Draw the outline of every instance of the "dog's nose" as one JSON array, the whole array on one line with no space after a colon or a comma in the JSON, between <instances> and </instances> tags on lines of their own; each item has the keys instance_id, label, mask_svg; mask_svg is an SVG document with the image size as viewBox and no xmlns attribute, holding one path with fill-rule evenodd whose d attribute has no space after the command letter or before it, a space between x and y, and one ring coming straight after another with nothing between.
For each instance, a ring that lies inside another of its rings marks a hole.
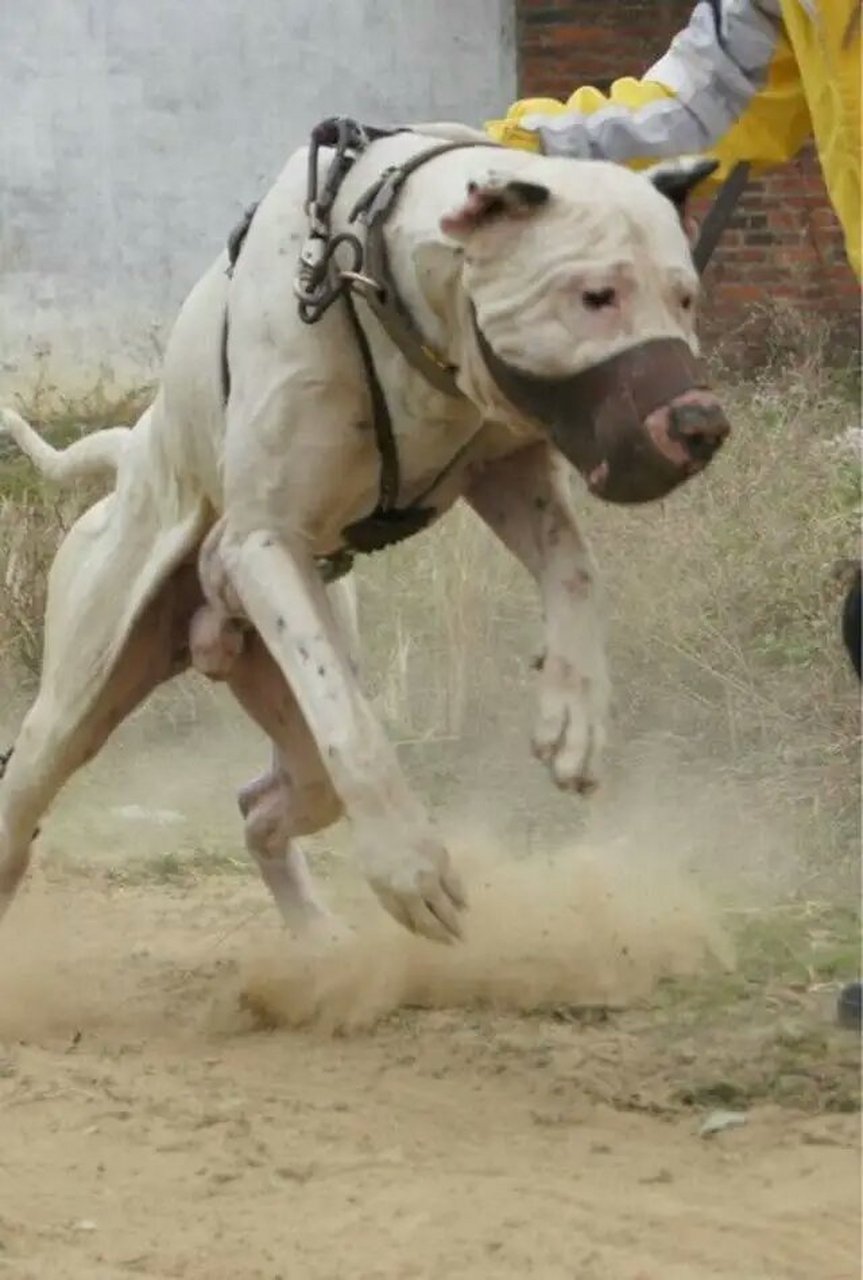
<instances>
[{"instance_id":1,"label":"dog's nose","mask_svg":"<svg viewBox=\"0 0 863 1280\"><path fill-rule=\"evenodd\" d=\"M668 432L670 438L680 442L693 460L704 465L712 458L729 434L730 426L717 399L707 392L695 399L689 399L672 404L669 409Z\"/></svg>"},{"instance_id":2,"label":"dog's nose","mask_svg":"<svg viewBox=\"0 0 863 1280\"><path fill-rule=\"evenodd\" d=\"M692 474L706 466L730 432L730 427L716 396L707 390L697 389L684 393L650 415L644 425L655 447L667 462L678 468L685 474Z\"/></svg>"}]
</instances>

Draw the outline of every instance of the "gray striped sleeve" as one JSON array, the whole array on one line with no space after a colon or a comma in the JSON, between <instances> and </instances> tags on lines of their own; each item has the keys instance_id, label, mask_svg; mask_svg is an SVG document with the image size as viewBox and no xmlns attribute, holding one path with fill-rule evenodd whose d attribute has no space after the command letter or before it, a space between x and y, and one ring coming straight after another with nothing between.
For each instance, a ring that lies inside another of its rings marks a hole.
<instances>
[{"instance_id":1,"label":"gray striped sleeve","mask_svg":"<svg viewBox=\"0 0 863 1280\"><path fill-rule=\"evenodd\" d=\"M724 0L718 6L702 0L696 6L688 26L675 37L667 53L644 74L643 80L660 82L676 95L674 99L657 100L637 109L612 104L589 115L571 112L553 116L527 115L518 122L525 129L538 132L544 154L625 161L642 157L668 158L707 151L735 124L764 84L781 36L780 0Z\"/></svg>"}]
</instances>

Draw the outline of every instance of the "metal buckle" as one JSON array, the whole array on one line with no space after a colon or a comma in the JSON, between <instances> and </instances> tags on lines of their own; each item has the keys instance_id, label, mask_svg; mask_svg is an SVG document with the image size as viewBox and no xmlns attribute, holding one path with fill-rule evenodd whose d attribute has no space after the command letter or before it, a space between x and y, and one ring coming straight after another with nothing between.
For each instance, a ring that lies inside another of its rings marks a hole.
<instances>
[{"instance_id":1,"label":"metal buckle","mask_svg":"<svg viewBox=\"0 0 863 1280\"><path fill-rule=\"evenodd\" d=\"M342 270L339 274L341 280L350 282L351 286L363 296L373 293L382 298L384 291L382 286L375 280L359 271L351 270Z\"/></svg>"}]
</instances>

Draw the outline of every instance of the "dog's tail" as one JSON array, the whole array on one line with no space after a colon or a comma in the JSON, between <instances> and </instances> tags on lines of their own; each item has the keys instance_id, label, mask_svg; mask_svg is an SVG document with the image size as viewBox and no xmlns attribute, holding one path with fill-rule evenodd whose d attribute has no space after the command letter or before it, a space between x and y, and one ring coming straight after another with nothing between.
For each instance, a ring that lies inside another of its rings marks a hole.
<instances>
[{"instance_id":1,"label":"dog's tail","mask_svg":"<svg viewBox=\"0 0 863 1280\"><path fill-rule=\"evenodd\" d=\"M92 432L62 449L54 448L28 423L15 410L0 408L0 432L8 434L44 475L53 481L64 483L105 474L115 475L129 437L129 427L112 427Z\"/></svg>"}]
</instances>

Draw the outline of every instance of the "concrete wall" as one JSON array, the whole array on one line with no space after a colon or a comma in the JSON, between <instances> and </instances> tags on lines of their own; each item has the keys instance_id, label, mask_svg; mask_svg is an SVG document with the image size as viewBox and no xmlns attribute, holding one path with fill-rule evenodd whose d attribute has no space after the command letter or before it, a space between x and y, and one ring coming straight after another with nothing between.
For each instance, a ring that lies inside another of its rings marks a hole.
<instances>
[{"instance_id":1,"label":"concrete wall","mask_svg":"<svg viewBox=\"0 0 863 1280\"><path fill-rule=\"evenodd\" d=\"M262 194L289 154L319 119L339 112L379 124L449 118L477 124L510 102L516 89L513 0L0 0L0 398L41 378L67 392L94 385L100 370L122 383L152 375L166 331L185 293L221 246L243 207Z\"/></svg>"}]
</instances>

